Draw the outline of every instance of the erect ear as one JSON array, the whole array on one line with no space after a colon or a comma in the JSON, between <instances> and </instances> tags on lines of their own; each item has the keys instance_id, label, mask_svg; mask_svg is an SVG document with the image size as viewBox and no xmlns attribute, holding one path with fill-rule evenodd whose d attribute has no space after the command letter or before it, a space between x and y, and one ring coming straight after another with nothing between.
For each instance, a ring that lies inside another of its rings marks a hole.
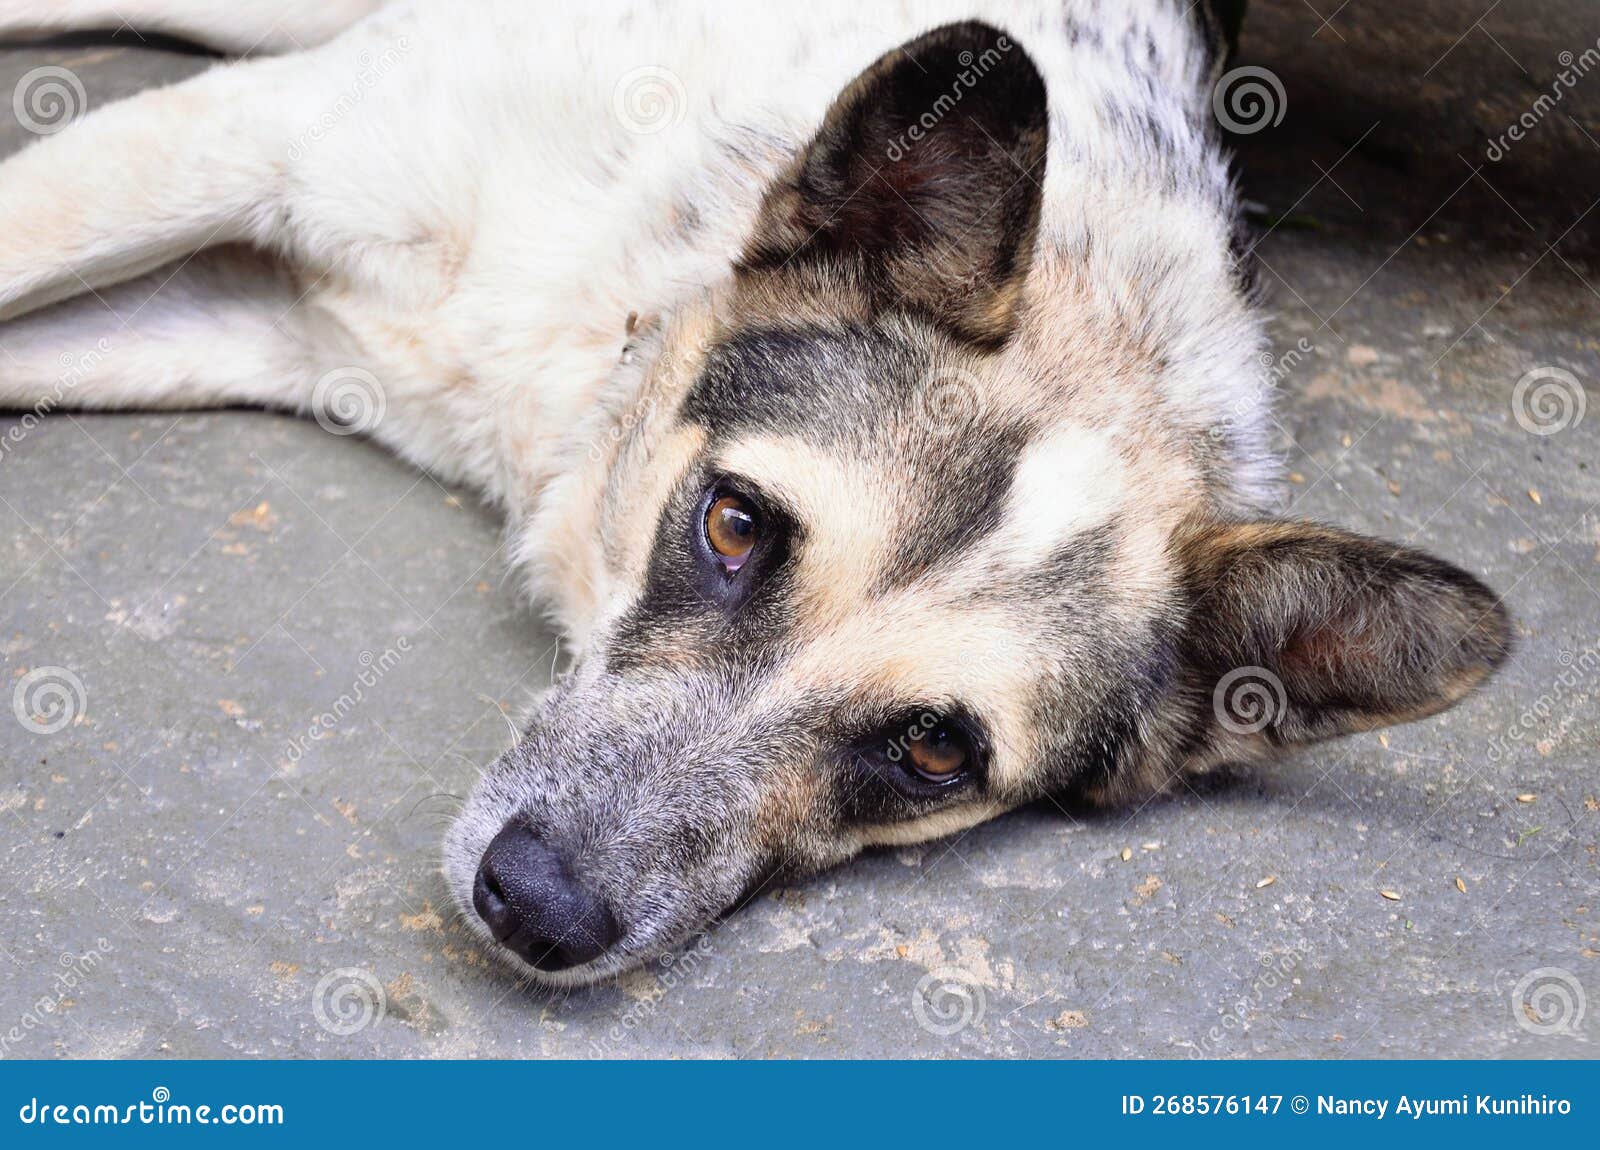
<instances>
[{"instance_id":1,"label":"erect ear","mask_svg":"<svg viewBox=\"0 0 1600 1150\"><path fill-rule=\"evenodd\" d=\"M1027 54L1005 34L980 22L942 26L886 54L848 85L832 104L816 137L768 192L740 267L745 273L828 262L857 276L874 311L900 308L925 314L961 338L990 345L1003 341L1013 328L1039 219L1048 130L1045 84Z\"/></svg>"},{"instance_id":2,"label":"erect ear","mask_svg":"<svg viewBox=\"0 0 1600 1150\"><path fill-rule=\"evenodd\" d=\"M1458 568L1416 550L1312 524L1273 522L1206 526L1187 535L1180 544L1188 604L1187 660L1215 734L1258 735L1278 744L1311 741L1422 717L1453 705L1504 661L1512 644L1509 620L1497 597L1479 581Z\"/></svg>"}]
</instances>

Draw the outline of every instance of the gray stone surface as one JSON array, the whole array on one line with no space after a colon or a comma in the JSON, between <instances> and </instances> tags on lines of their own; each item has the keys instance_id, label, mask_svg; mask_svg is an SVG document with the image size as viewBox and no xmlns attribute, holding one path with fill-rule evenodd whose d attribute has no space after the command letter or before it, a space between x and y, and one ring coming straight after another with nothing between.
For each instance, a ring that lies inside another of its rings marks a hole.
<instances>
[{"instance_id":1,"label":"gray stone surface","mask_svg":"<svg viewBox=\"0 0 1600 1150\"><path fill-rule=\"evenodd\" d=\"M510 737L500 715L546 681L554 640L517 602L490 515L366 445L270 414L62 415L46 420L0 458L0 669L6 695L64 667L81 686L81 706L64 730L38 735L0 706L0 1049L6 1056L475 1055L1557 1056L1593 1058L1600 1033L1597 687L1600 682L1600 277L1595 244L1600 177L1600 68L1582 78L1496 163L1484 151L1600 34L1600 11L1581 1L1500 4L1478 25L1479 5L1348 3L1325 25L1306 3L1253 4L1241 62L1271 68L1287 93L1283 122L1240 138L1242 183L1273 228L1261 248L1283 383L1281 439L1294 474L1292 511L1427 546L1479 572L1509 598L1522 640L1514 662L1490 688L1443 718L1316 748L1269 768L1240 769L1135 810L1022 812L944 843L874 854L797 888L773 891L717 927L687 957L595 990L552 996L516 986L463 940L436 874L435 845L452 800ZM0 50L0 97L39 64L70 66L93 104L197 70L206 60L123 37ZM1542 366L1572 372L1591 410L1555 435L1533 435L1515 418L1513 386ZM1544 968L1588 1005L1573 1034L1539 1034L1512 1004L1516 985ZM402 639L408 648L323 739L305 732ZM330 979L381 985L386 1012L366 1023ZM27 138L0 99L0 151Z\"/></svg>"}]
</instances>

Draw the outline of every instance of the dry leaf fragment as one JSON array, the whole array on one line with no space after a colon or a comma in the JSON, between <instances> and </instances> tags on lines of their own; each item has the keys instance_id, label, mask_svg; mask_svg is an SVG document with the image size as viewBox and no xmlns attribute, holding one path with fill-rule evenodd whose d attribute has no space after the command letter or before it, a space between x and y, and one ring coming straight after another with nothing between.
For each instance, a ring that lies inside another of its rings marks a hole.
<instances>
[{"instance_id":1,"label":"dry leaf fragment","mask_svg":"<svg viewBox=\"0 0 1600 1150\"><path fill-rule=\"evenodd\" d=\"M1520 803L1529 804L1536 801L1536 795L1532 793L1521 793L1516 796L1516 801Z\"/></svg>"},{"instance_id":2,"label":"dry leaf fragment","mask_svg":"<svg viewBox=\"0 0 1600 1150\"><path fill-rule=\"evenodd\" d=\"M1121 860L1125 862L1131 860L1132 856L1132 848L1124 847L1120 853Z\"/></svg>"},{"instance_id":3,"label":"dry leaf fragment","mask_svg":"<svg viewBox=\"0 0 1600 1150\"><path fill-rule=\"evenodd\" d=\"M1536 489L1530 488L1527 493L1531 501L1538 505L1542 505L1542 499L1540 494Z\"/></svg>"},{"instance_id":4,"label":"dry leaf fragment","mask_svg":"<svg viewBox=\"0 0 1600 1150\"><path fill-rule=\"evenodd\" d=\"M1397 892L1390 890L1380 890L1379 892L1382 897L1390 901L1401 901L1401 895Z\"/></svg>"},{"instance_id":5,"label":"dry leaf fragment","mask_svg":"<svg viewBox=\"0 0 1600 1150\"><path fill-rule=\"evenodd\" d=\"M1464 894L1467 893L1467 889L1466 885L1461 877L1457 876L1454 881L1454 885L1458 891Z\"/></svg>"},{"instance_id":6,"label":"dry leaf fragment","mask_svg":"<svg viewBox=\"0 0 1600 1150\"><path fill-rule=\"evenodd\" d=\"M1259 880L1255 885L1257 890L1270 886L1276 882L1276 876L1270 875Z\"/></svg>"}]
</instances>

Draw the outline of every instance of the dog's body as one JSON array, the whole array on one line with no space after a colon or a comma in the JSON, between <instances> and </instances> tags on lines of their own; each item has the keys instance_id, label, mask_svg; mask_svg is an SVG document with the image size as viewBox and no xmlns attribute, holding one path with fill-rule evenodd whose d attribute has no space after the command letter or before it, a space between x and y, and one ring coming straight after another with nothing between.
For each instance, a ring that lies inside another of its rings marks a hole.
<instances>
[{"instance_id":1,"label":"dog's body","mask_svg":"<svg viewBox=\"0 0 1600 1150\"><path fill-rule=\"evenodd\" d=\"M674 944L772 872L814 870L876 843L943 835L1051 791L1115 799L1222 760L1435 712L1460 698L1505 656L1508 624L1491 594L1467 575L1418 553L1307 525L1262 522L1274 499L1266 344L1239 250L1237 204L1210 108L1221 48L1212 28L1180 1L692 7L438 3L207 4L197 0L95 3L0 0L0 33L132 22L233 50L286 50L105 108L0 165L0 406L143 408L253 403L353 423L418 464L478 488L507 512L523 560L570 642L575 663L521 743L486 774L446 846L450 882L497 940L557 980L589 981ZM1242 674L1267 693L1265 714L1229 694Z\"/></svg>"}]
</instances>

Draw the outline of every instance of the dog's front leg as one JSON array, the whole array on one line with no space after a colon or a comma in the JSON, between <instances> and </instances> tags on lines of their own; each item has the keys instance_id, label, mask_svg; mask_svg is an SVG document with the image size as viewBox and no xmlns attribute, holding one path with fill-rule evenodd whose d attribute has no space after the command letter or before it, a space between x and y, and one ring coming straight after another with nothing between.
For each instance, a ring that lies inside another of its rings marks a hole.
<instances>
[{"instance_id":1,"label":"dog's front leg","mask_svg":"<svg viewBox=\"0 0 1600 1150\"><path fill-rule=\"evenodd\" d=\"M0 320L137 276L206 247L235 241L270 246L282 226L292 126L313 116L326 80L319 84L312 54L219 67L176 86L149 91L96 111L57 134L45 136L0 165Z\"/></svg>"},{"instance_id":2,"label":"dog's front leg","mask_svg":"<svg viewBox=\"0 0 1600 1150\"><path fill-rule=\"evenodd\" d=\"M0 163L0 408L166 408L245 403L304 410L316 373L348 346L341 325L302 302L311 281L278 255L289 241L296 130L314 118L342 78L335 59L309 53L218 67L191 80L107 106Z\"/></svg>"},{"instance_id":3,"label":"dog's front leg","mask_svg":"<svg viewBox=\"0 0 1600 1150\"><path fill-rule=\"evenodd\" d=\"M468 138L449 117L435 117L431 136L418 130L416 108L451 80L449 61L399 8L314 51L223 66L183 83L104 107L0 164L0 410L184 408L252 404L315 414L328 426L365 430L421 465L485 486L505 483L498 447L504 408L486 409L468 353L478 346L453 327L463 309L450 310L471 229L474 152L452 150Z\"/></svg>"}]
</instances>

